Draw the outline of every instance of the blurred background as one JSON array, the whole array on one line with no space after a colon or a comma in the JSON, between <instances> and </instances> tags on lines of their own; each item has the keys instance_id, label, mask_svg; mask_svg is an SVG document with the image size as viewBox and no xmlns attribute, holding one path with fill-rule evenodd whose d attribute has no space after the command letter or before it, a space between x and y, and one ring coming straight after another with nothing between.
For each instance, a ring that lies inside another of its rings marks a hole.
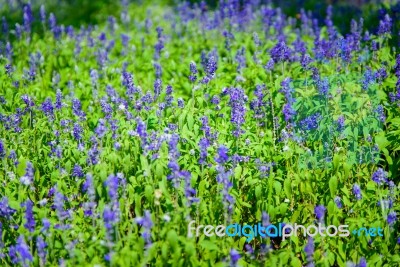
<instances>
[{"instance_id":1,"label":"blurred background","mask_svg":"<svg viewBox=\"0 0 400 267\"><path fill-rule=\"evenodd\" d=\"M312 11L313 14L322 24L326 15L327 6L333 5L333 21L343 35L350 31L350 19L358 19L362 17L364 20L364 27L373 33L377 31L379 20L383 18L385 14L389 14L394 22L394 26L392 30L392 41L393 45L399 45L399 34L400 0L387 0L383 1L373 0L251 0L263 3L270 2L276 7L280 7L284 13L290 16L296 16L299 12L301 8ZM40 5L45 4L47 15L51 12L56 15L58 23L78 27L81 25L98 24L104 22L110 14L118 18L121 10L121 2L151 5L155 4L160 5L170 5L175 6L183 1L173 0L156 0L158 1L134 0L30 0L34 14L39 14ZM11 26L16 23L22 23L22 13L23 7L29 0L0 0L0 17L5 17ZM204 0L211 9L216 7L219 1ZM201 1L191 0L191 4L196 4ZM239 0L241 3L245 0Z\"/></svg>"}]
</instances>

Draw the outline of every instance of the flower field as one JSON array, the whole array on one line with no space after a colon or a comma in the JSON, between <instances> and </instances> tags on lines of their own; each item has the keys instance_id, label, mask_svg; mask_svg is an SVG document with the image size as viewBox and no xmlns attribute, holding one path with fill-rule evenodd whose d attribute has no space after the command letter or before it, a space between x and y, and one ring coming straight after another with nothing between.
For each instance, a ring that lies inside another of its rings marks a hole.
<instances>
[{"instance_id":1,"label":"flower field","mask_svg":"<svg viewBox=\"0 0 400 267\"><path fill-rule=\"evenodd\" d=\"M352 20L349 33L340 33L331 20L333 8L328 8L324 22L320 23L307 11L300 9L297 17L287 17L280 9L255 1L221 1L216 8L183 2L173 6L129 3L122 0L118 16L111 16L98 25L75 27L64 25L43 6L36 13L29 4L24 5L19 23L12 25L3 17L0 38L0 266L366 266L400 266L400 89L400 55L391 44L393 20L388 14L372 30L363 26L363 20ZM226 226L236 224L264 227L282 225L348 226L348 236L297 233L287 237L259 234L248 240L248 232L231 236L206 235L198 225Z\"/></svg>"}]
</instances>

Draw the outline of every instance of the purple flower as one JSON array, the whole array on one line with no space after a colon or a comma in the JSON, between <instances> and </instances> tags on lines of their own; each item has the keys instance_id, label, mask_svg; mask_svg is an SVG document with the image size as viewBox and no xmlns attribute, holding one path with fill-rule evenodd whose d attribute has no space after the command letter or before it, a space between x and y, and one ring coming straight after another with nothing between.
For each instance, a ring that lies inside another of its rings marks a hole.
<instances>
[{"instance_id":1,"label":"purple flower","mask_svg":"<svg viewBox=\"0 0 400 267\"><path fill-rule=\"evenodd\" d=\"M307 54L306 54L301 57L301 61L300 62L302 66L304 69L308 69L309 64L313 62L312 58Z\"/></svg>"},{"instance_id":2,"label":"purple flower","mask_svg":"<svg viewBox=\"0 0 400 267\"><path fill-rule=\"evenodd\" d=\"M42 103L41 108L41 109L45 114L45 115L49 117L53 117L54 115L54 108L52 102L50 98L48 98Z\"/></svg>"},{"instance_id":3,"label":"purple flower","mask_svg":"<svg viewBox=\"0 0 400 267\"><path fill-rule=\"evenodd\" d=\"M320 113L316 113L312 115L311 115L308 117L307 117L301 121L300 120L300 125L302 129L302 130L307 131L313 130L318 128L319 121L321 120L321 116Z\"/></svg>"},{"instance_id":4,"label":"purple flower","mask_svg":"<svg viewBox=\"0 0 400 267\"><path fill-rule=\"evenodd\" d=\"M379 43L377 41L373 40L371 43L371 49L372 51L376 51L379 50L380 46L379 48Z\"/></svg>"},{"instance_id":5,"label":"purple flower","mask_svg":"<svg viewBox=\"0 0 400 267\"><path fill-rule=\"evenodd\" d=\"M154 99L158 99L156 98L160 95L162 88L162 83L160 79L156 79L156 81L154 83Z\"/></svg>"},{"instance_id":6,"label":"purple flower","mask_svg":"<svg viewBox=\"0 0 400 267\"><path fill-rule=\"evenodd\" d=\"M111 176L110 174L105 182L105 186L107 187L109 196L112 201L117 200L118 196L118 193L119 181L118 177L112 174Z\"/></svg>"},{"instance_id":7,"label":"purple flower","mask_svg":"<svg viewBox=\"0 0 400 267\"><path fill-rule=\"evenodd\" d=\"M17 211L9 207L8 203L8 199L7 197L3 197L0 202L0 217L4 217L4 218L8 219Z\"/></svg>"},{"instance_id":8,"label":"purple flower","mask_svg":"<svg viewBox=\"0 0 400 267\"><path fill-rule=\"evenodd\" d=\"M372 180L378 184L379 185L380 185L387 182L388 181L387 176L388 174L382 168L378 168L378 170L374 172L372 176Z\"/></svg>"},{"instance_id":9,"label":"purple flower","mask_svg":"<svg viewBox=\"0 0 400 267\"><path fill-rule=\"evenodd\" d=\"M270 224L270 218L267 212L263 211L261 217L262 226L265 227L269 226Z\"/></svg>"},{"instance_id":10,"label":"purple flower","mask_svg":"<svg viewBox=\"0 0 400 267\"><path fill-rule=\"evenodd\" d=\"M231 32L224 30L223 33L222 33L225 38L225 46L226 50L230 52L231 50L231 40L235 39L234 38L234 36Z\"/></svg>"},{"instance_id":11,"label":"purple flower","mask_svg":"<svg viewBox=\"0 0 400 267\"><path fill-rule=\"evenodd\" d=\"M114 147L118 152L121 148L121 144L119 142L115 142L114 145Z\"/></svg>"},{"instance_id":12,"label":"purple flower","mask_svg":"<svg viewBox=\"0 0 400 267\"><path fill-rule=\"evenodd\" d=\"M130 40L130 37L129 36L125 34L121 34L120 37L121 35L121 39L123 46L126 48L127 47Z\"/></svg>"},{"instance_id":13,"label":"purple flower","mask_svg":"<svg viewBox=\"0 0 400 267\"><path fill-rule=\"evenodd\" d=\"M304 56L307 51L307 47L305 43L305 42L302 41L302 37L301 36L300 31L297 30L297 36L296 40L292 43L294 50L293 48L294 53L300 54L300 55Z\"/></svg>"},{"instance_id":14,"label":"purple flower","mask_svg":"<svg viewBox=\"0 0 400 267\"><path fill-rule=\"evenodd\" d=\"M352 192L353 190L353 194L354 194L356 199L359 200L361 200L362 196L360 186L358 184L354 184L353 187Z\"/></svg>"},{"instance_id":15,"label":"purple flower","mask_svg":"<svg viewBox=\"0 0 400 267\"><path fill-rule=\"evenodd\" d=\"M58 145L56 141L52 141L50 142L49 143L49 144L51 148L51 152L49 154L50 157L55 157L59 159L63 158L62 157L62 148L59 144Z\"/></svg>"},{"instance_id":16,"label":"purple flower","mask_svg":"<svg viewBox=\"0 0 400 267\"><path fill-rule=\"evenodd\" d=\"M281 62L287 61L290 59L292 51L291 50L283 41L279 41L271 50L270 53L271 57L276 63Z\"/></svg>"},{"instance_id":17,"label":"purple flower","mask_svg":"<svg viewBox=\"0 0 400 267\"><path fill-rule=\"evenodd\" d=\"M286 103L284 106L282 111L284 115L285 121L289 122L293 117L294 116L296 115L296 112L293 107L290 103Z\"/></svg>"},{"instance_id":18,"label":"purple flower","mask_svg":"<svg viewBox=\"0 0 400 267\"><path fill-rule=\"evenodd\" d=\"M13 68L11 64L6 64L5 67L6 75L10 77L11 77L12 74L14 69Z\"/></svg>"},{"instance_id":19,"label":"purple flower","mask_svg":"<svg viewBox=\"0 0 400 267\"><path fill-rule=\"evenodd\" d=\"M379 22L379 26L378 35L380 35L380 36L391 32L392 24L392 20L388 14L386 14L384 18L384 19Z\"/></svg>"},{"instance_id":20,"label":"purple flower","mask_svg":"<svg viewBox=\"0 0 400 267\"><path fill-rule=\"evenodd\" d=\"M168 146L169 152L170 157L177 159L179 156L180 155L179 150L177 146L180 138L178 134L172 134L168 142Z\"/></svg>"},{"instance_id":21,"label":"purple flower","mask_svg":"<svg viewBox=\"0 0 400 267\"><path fill-rule=\"evenodd\" d=\"M337 195L334 199L334 201L338 208L341 208L339 209L343 208L343 206L341 198L338 196Z\"/></svg>"},{"instance_id":22,"label":"purple flower","mask_svg":"<svg viewBox=\"0 0 400 267\"><path fill-rule=\"evenodd\" d=\"M270 59L265 66L265 69L269 71L273 70L275 63L273 59Z\"/></svg>"},{"instance_id":23,"label":"purple flower","mask_svg":"<svg viewBox=\"0 0 400 267\"><path fill-rule=\"evenodd\" d=\"M235 249L231 249L230 252L230 258L231 266L237 266L237 263L241 257L241 256Z\"/></svg>"},{"instance_id":24,"label":"purple flower","mask_svg":"<svg viewBox=\"0 0 400 267\"><path fill-rule=\"evenodd\" d=\"M75 139L75 140L80 141L82 138L83 129L79 123L75 123L73 127L73 135Z\"/></svg>"},{"instance_id":25,"label":"purple flower","mask_svg":"<svg viewBox=\"0 0 400 267\"><path fill-rule=\"evenodd\" d=\"M62 93L60 89L57 89L56 96L55 108L59 110L63 107L62 98Z\"/></svg>"},{"instance_id":26,"label":"purple flower","mask_svg":"<svg viewBox=\"0 0 400 267\"><path fill-rule=\"evenodd\" d=\"M153 64L153 65L155 69L156 79L161 79L162 73L162 69L161 65L157 62Z\"/></svg>"},{"instance_id":27,"label":"purple flower","mask_svg":"<svg viewBox=\"0 0 400 267\"><path fill-rule=\"evenodd\" d=\"M4 144L2 140L0 138L0 159L1 159L5 158L6 154L6 149Z\"/></svg>"},{"instance_id":28,"label":"purple flower","mask_svg":"<svg viewBox=\"0 0 400 267\"><path fill-rule=\"evenodd\" d=\"M60 36L62 32L61 33L61 29L58 25L57 27L57 23L55 15L52 13L50 13L48 21L50 29L52 32L54 36L54 38L58 39Z\"/></svg>"},{"instance_id":29,"label":"purple flower","mask_svg":"<svg viewBox=\"0 0 400 267\"><path fill-rule=\"evenodd\" d=\"M35 222L33 212L33 203L32 201L28 199L28 200L21 204L21 206L26 208L25 212L25 216L26 222L24 225L24 226L28 231L32 233L35 229Z\"/></svg>"},{"instance_id":30,"label":"purple flower","mask_svg":"<svg viewBox=\"0 0 400 267\"><path fill-rule=\"evenodd\" d=\"M211 99L211 103L215 105L219 105L220 101L220 98L216 95L214 95Z\"/></svg>"},{"instance_id":31,"label":"purple flower","mask_svg":"<svg viewBox=\"0 0 400 267\"><path fill-rule=\"evenodd\" d=\"M95 192L91 190L95 189L93 187L93 176L90 174L88 174L87 173L85 182L82 187L83 192L89 192L93 193Z\"/></svg>"},{"instance_id":32,"label":"purple flower","mask_svg":"<svg viewBox=\"0 0 400 267\"><path fill-rule=\"evenodd\" d=\"M25 32L29 34L31 31L31 25L33 21L33 16L30 4L28 4L24 6L23 19L24 24L24 28Z\"/></svg>"},{"instance_id":33,"label":"purple flower","mask_svg":"<svg viewBox=\"0 0 400 267\"><path fill-rule=\"evenodd\" d=\"M93 88L94 87L96 87L98 82L99 76L99 75L96 69L91 69L90 72L90 76Z\"/></svg>"},{"instance_id":34,"label":"purple flower","mask_svg":"<svg viewBox=\"0 0 400 267\"><path fill-rule=\"evenodd\" d=\"M320 95L324 96L328 96L327 95L329 91L329 82L327 78L323 78L325 79L319 80L317 82L317 87L319 91Z\"/></svg>"},{"instance_id":35,"label":"purple flower","mask_svg":"<svg viewBox=\"0 0 400 267\"><path fill-rule=\"evenodd\" d=\"M135 86L133 82L133 75L125 71L123 72L122 73L122 84L126 89L126 95L131 99L133 99L133 95L136 93L140 93L140 90L136 87Z\"/></svg>"},{"instance_id":36,"label":"purple flower","mask_svg":"<svg viewBox=\"0 0 400 267\"><path fill-rule=\"evenodd\" d=\"M375 108L375 112L377 116L379 121L383 123L386 121L386 118L383 107L382 105L378 105L376 109Z\"/></svg>"},{"instance_id":37,"label":"purple flower","mask_svg":"<svg viewBox=\"0 0 400 267\"><path fill-rule=\"evenodd\" d=\"M147 134L146 125L139 117L137 120L137 122L136 133L143 139L141 140L145 140L147 138Z\"/></svg>"},{"instance_id":38,"label":"purple flower","mask_svg":"<svg viewBox=\"0 0 400 267\"><path fill-rule=\"evenodd\" d=\"M200 118L202 125L200 129L203 131L207 139L208 137L208 139L212 138L211 133L211 129L208 122L208 117L206 116L204 116Z\"/></svg>"},{"instance_id":39,"label":"purple flower","mask_svg":"<svg viewBox=\"0 0 400 267\"><path fill-rule=\"evenodd\" d=\"M346 62L350 62L352 58L352 43L350 39L351 38L340 38L338 42L338 44L339 54L343 61Z\"/></svg>"},{"instance_id":40,"label":"purple flower","mask_svg":"<svg viewBox=\"0 0 400 267\"><path fill-rule=\"evenodd\" d=\"M75 164L72 171L72 176L81 178L84 177L84 173L81 166L79 164Z\"/></svg>"},{"instance_id":41,"label":"purple flower","mask_svg":"<svg viewBox=\"0 0 400 267\"><path fill-rule=\"evenodd\" d=\"M116 139L117 135L116 133L118 129L118 120L114 119L112 120L110 120L108 121L110 125L110 128L113 133L112 138L115 139Z\"/></svg>"},{"instance_id":42,"label":"purple flower","mask_svg":"<svg viewBox=\"0 0 400 267\"><path fill-rule=\"evenodd\" d=\"M33 258L31 254L30 249L26 243L23 235L20 235L17 241L16 245L13 245L9 247L9 255L13 264L22 263L23 266L30 266L29 262L33 262Z\"/></svg>"},{"instance_id":43,"label":"purple flower","mask_svg":"<svg viewBox=\"0 0 400 267\"><path fill-rule=\"evenodd\" d=\"M146 245L146 247L149 247L151 244L151 228L153 227L153 223L151 218L151 214L149 210L145 210L144 212L144 216L142 217L138 217L135 219L136 223L137 223L142 226L143 229L142 236L145 241Z\"/></svg>"},{"instance_id":44,"label":"purple flower","mask_svg":"<svg viewBox=\"0 0 400 267\"><path fill-rule=\"evenodd\" d=\"M104 137L104 136L107 132L107 127L105 126L105 122L106 123L104 119L99 119L99 122L95 130L95 132L98 138L100 138Z\"/></svg>"},{"instance_id":45,"label":"purple flower","mask_svg":"<svg viewBox=\"0 0 400 267\"><path fill-rule=\"evenodd\" d=\"M393 211L389 213L387 217L387 221L389 225L393 225L396 221L397 220L397 216L396 212Z\"/></svg>"},{"instance_id":46,"label":"purple flower","mask_svg":"<svg viewBox=\"0 0 400 267\"><path fill-rule=\"evenodd\" d=\"M340 132L343 131L345 124L345 119L343 115L340 115L336 122L338 127L338 131Z\"/></svg>"},{"instance_id":47,"label":"purple flower","mask_svg":"<svg viewBox=\"0 0 400 267\"><path fill-rule=\"evenodd\" d=\"M158 40L156 44L154 45L155 51L155 56L154 54L155 59L159 59L160 57L161 51L164 47L164 43L162 34L163 30L161 27L158 27L156 28Z\"/></svg>"},{"instance_id":48,"label":"purple flower","mask_svg":"<svg viewBox=\"0 0 400 267\"><path fill-rule=\"evenodd\" d=\"M207 149L210 145L210 143L208 139L206 138L201 138L198 145L199 145L200 151L200 156L199 163L202 164L206 164L207 162L207 158L208 152L207 154Z\"/></svg>"},{"instance_id":49,"label":"purple flower","mask_svg":"<svg viewBox=\"0 0 400 267\"><path fill-rule=\"evenodd\" d=\"M245 49L243 46L242 48L238 50L235 56L235 58L238 64L237 71L240 73L242 69L246 67L246 62Z\"/></svg>"},{"instance_id":50,"label":"purple flower","mask_svg":"<svg viewBox=\"0 0 400 267\"><path fill-rule=\"evenodd\" d=\"M378 69L375 74L375 79L381 84L387 77L387 73L385 67L381 67L383 68Z\"/></svg>"},{"instance_id":51,"label":"purple flower","mask_svg":"<svg viewBox=\"0 0 400 267\"><path fill-rule=\"evenodd\" d=\"M85 113L81 110L82 108L80 100L75 98L75 99L72 100L72 108L73 114L79 117L84 117L85 115Z\"/></svg>"},{"instance_id":52,"label":"purple flower","mask_svg":"<svg viewBox=\"0 0 400 267\"><path fill-rule=\"evenodd\" d=\"M281 84L282 88L280 91L283 93L284 93L286 99L286 103L283 108L283 112L285 119L285 121L289 122L293 117L295 114L296 116L296 112L293 107L293 104L295 101L294 97L293 99L294 90L290 84L291 80L290 78L285 78L282 82Z\"/></svg>"},{"instance_id":53,"label":"purple flower","mask_svg":"<svg viewBox=\"0 0 400 267\"><path fill-rule=\"evenodd\" d=\"M45 24L46 22L46 15L45 6L43 5L41 5L40 10L40 19L42 24Z\"/></svg>"},{"instance_id":54,"label":"purple flower","mask_svg":"<svg viewBox=\"0 0 400 267\"><path fill-rule=\"evenodd\" d=\"M70 217L69 211L66 211L64 208L64 204L65 196L55 189L54 196L54 206L53 206L55 209L59 220L61 225L59 225L60 228L64 227L65 226L61 226L64 222L64 221Z\"/></svg>"},{"instance_id":55,"label":"purple flower","mask_svg":"<svg viewBox=\"0 0 400 267\"><path fill-rule=\"evenodd\" d=\"M21 98L24 102L26 104L27 108L30 108L34 106L35 105L31 97L30 96L25 94L26 95L22 95Z\"/></svg>"},{"instance_id":56,"label":"purple flower","mask_svg":"<svg viewBox=\"0 0 400 267\"><path fill-rule=\"evenodd\" d=\"M393 207L393 201L390 197L389 199L383 199L378 201L377 204L378 207L383 207L385 209L389 209Z\"/></svg>"},{"instance_id":57,"label":"purple flower","mask_svg":"<svg viewBox=\"0 0 400 267\"><path fill-rule=\"evenodd\" d=\"M260 177L262 178L266 178L269 177L271 169L272 169L272 165L274 165L274 163L265 163L261 162L261 160L257 158L255 161L256 166L260 173Z\"/></svg>"},{"instance_id":58,"label":"purple flower","mask_svg":"<svg viewBox=\"0 0 400 267\"><path fill-rule=\"evenodd\" d=\"M215 157L215 161L221 165L225 163L229 160L228 152L228 148L223 145L222 145L218 147L217 152L217 156Z\"/></svg>"},{"instance_id":59,"label":"purple flower","mask_svg":"<svg viewBox=\"0 0 400 267\"><path fill-rule=\"evenodd\" d=\"M89 202L86 202L83 204L84 210L85 208L84 212L85 216L93 216L95 211L94 210L96 206L95 191L93 181L93 177L91 174L87 174L86 177L86 179L82 187L82 191L86 193L89 199Z\"/></svg>"},{"instance_id":60,"label":"purple flower","mask_svg":"<svg viewBox=\"0 0 400 267\"><path fill-rule=\"evenodd\" d=\"M50 227L51 225L50 221L46 218L42 219L42 222L43 226L41 230L41 232L42 232L46 233Z\"/></svg>"},{"instance_id":61,"label":"purple flower","mask_svg":"<svg viewBox=\"0 0 400 267\"><path fill-rule=\"evenodd\" d=\"M155 97L154 99L150 92L148 92L143 96L142 96L141 100L143 104L144 105L146 110L150 110L151 109L150 106L147 105L151 104L155 99Z\"/></svg>"},{"instance_id":62,"label":"purple flower","mask_svg":"<svg viewBox=\"0 0 400 267\"><path fill-rule=\"evenodd\" d=\"M315 207L314 212L318 220L321 222L323 221L325 215L326 209L323 205L319 205Z\"/></svg>"},{"instance_id":63,"label":"purple flower","mask_svg":"<svg viewBox=\"0 0 400 267\"><path fill-rule=\"evenodd\" d=\"M5 35L3 36L7 36L8 35L9 27L6 19L3 15L2 20L2 33Z\"/></svg>"},{"instance_id":64,"label":"purple flower","mask_svg":"<svg viewBox=\"0 0 400 267\"><path fill-rule=\"evenodd\" d=\"M253 255L254 251L253 247L249 244L245 244L245 249L247 254L248 253L249 255Z\"/></svg>"},{"instance_id":65,"label":"purple flower","mask_svg":"<svg viewBox=\"0 0 400 267\"><path fill-rule=\"evenodd\" d=\"M367 267L367 263L365 258L363 256L360 260L358 265L356 266L359 267Z\"/></svg>"},{"instance_id":66,"label":"purple flower","mask_svg":"<svg viewBox=\"0 0 400 267\"><path fill-rule=\"evenodd\" d=\"M167 95L171 95L173 93L173 89L171 85L167 85L166 89L166 93Z\"/></svg>"},{"instance_id":67,"label":"purple flower","mask_svg":"<svg viewBox=\"0 0 400 267\"><path fill-rule=\"evenodd\" d=\"M215 56L211 55L208 59L206 68L205 70L207 75L210 79L213 78L217 69L217 62Z\"/></svg>"},{"instance_id":68,"label":"purple flower","mask_svg":"<svg viewBox=\"0 0 400 267\"><path fill-rule=\"evenodd\" d=\"M393 68L396 76L397 76L398 79L400 75L400 54L398 54L396 58L395 64Z\"/></svg>"},{"instance_id":69,"label":"purple flower","mask_svg":"<svg viewBox=\"0 0 400 267\"><path fill-rule=\"evenodd\" d=\"M187 171L181 171L180 174L181 177L183 177L185 182L185 186L184 190L185 192L185 196L187 200L187 206L191 206L194 203L199 202L199 199L195 197L196 195L196 191L195 189L191 187L191 173Z\"/></svg>"},{"instance_id":70,"label":"purple flower","mask_svg":"<svg viewBox=\"0 0 400 267\"><path fill-rule=\"evenodd\" d=\"M256 47L259 47L261 44L261 42L257 33L258 32L253 32L253 41Z\"/></svg>"},{"instance_id":71,"label":"purple flower","mask_svg":"<svg viewBox=\"0 0 400 267\"><path fill-rule=\"evenodd\" d=\"M110 104L106 102L105 98L100 100L100 105L103 113L105 114L105 118L109 119L113 116L112 115L113 110Z\"/></svg>"},{"instance_id":72,"label":"purple flower","mask_svg":"<svg viewBox=\"0 0 400 267\"><path fill-rule=\"evenodd\" d=\"M182 98L178 98L177 101L178 107L183 109L185 104L184 100Z\"/></svg>"},{"instance_id":73,"label":"purple flower","mask_svg":"<svg viewBox=\"0 0 400 267\"><path fill-rule=\"evenodd\" d=\"M314 262L313 258L315 246L314 247L314 242L312 238L313 237L308 237L308 242L306 246L304 248L304 252L306 253L307 265L305 266L310 267L314 266Z\"/></svg>"},{"instance_id":74,"label":"purple flower","mask_svg":"<svg viewBox=\"0 0 400 267\"><path fill-rule=\"evenodd\" d=\"M34 171L35 173L33 166L31 162L27 162L26 168L25 171L25 175L20 178L20 182L25 185L31 185L33 183L34 177Z\"/></svg>"},{"instance_id":75,"label":"purple flower","mask_svg":"<svg viewBox=\"0 0 400 267\"><path fill-rule=\"evenodd\" d=\"M47 245L43 238L40 236L38 236L36 241L37 251L38 249L38 254L41 264L39 265L43 266L46 262L46 258L47 254L46 249Z\"/></svg>"},{"instance_id":76,"label":"purple flower","mask_svg":"<svg viewBox=\"0 0 400 267\"><path fill-rule=\"evenodd\" d=\"M197 76L196 75L198 72L196 65L196 63L192 61L190 63L190 71L191 75L189 76L189 80L193 83L197 80Z\"/></svg>"},{"instance_id":77,"label":"purple flower","mask_svg":"<svg viewBox=\"0 0 400 267\"><path fill-rule=\"evenodd\" d=\"M12 61L13 51L12 47L9 41L8 43L7 41L5 49L6 56L10 63Z\"/></svg>"},{"instance_id":78,"label":"purple flower","mask_svg":"<svg viewBox=\"0 0 400 267\"><path fill-rule=\"evenodd\" d=\"M168 180L172 180L173 184L174 187L178 189L180 180L179 182L180 175L179 171L180 169L179 164L175 161L177 160L174 159L170 160L167 166L171 171L171 175L170 173L167 177Z\"/></svg>"},{"instance_id":79,"label":"purple flower","mask_svg":"<svg viewBox=\"0 0 400 267\"><path fill-rule=\"evenodd\" d=\"M114 225L119 222L119 218L118 211L116 210L108 204L106 204L104 209L103 212L103 220L105 224L105 226L108 231L108 233L111 233Z\"/></svg>"},{"instance_id":80,"label":"purple flower","mask_svg":"<svg viewBox=\"0 0 400 267\"><path fill-rule=\"evenodd\" d=\"M225 216L225 220L229 221L233 213L234 204L235 202L235 198L229 193L230 187L231 189L233 185L230 179L231 174L232 176L232 171L225 171L225 168L221 165L217 165L217 174L218 172L216 179L219 184L223 186L222 192L222 202L226 211Z\"/></svg>"},{"instance_id":81,"label":"purple flower","mask_svg":"<svg viewBox=\"0 0 400 267\"><path fill-rule=\"evenodd\" d=\"M230 98L229 104L231 108L231 121L234 126L233 134L235 137L239 137L243 132L243 130L241 130L241 126L243 125L245 121L245 117L246 109L245 104L247 101L247 97L245 94L243 89L239 88L229 88L228 91Z\"/></svg>"}]
</instances>

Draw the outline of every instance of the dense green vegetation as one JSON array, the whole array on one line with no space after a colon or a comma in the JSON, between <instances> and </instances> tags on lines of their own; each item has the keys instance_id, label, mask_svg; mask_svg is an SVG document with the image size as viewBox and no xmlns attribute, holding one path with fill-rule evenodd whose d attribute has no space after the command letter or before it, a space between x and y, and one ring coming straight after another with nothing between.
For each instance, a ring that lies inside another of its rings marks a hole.
<instances>
[{"instance_id":1,"label":"dense green vegetation","mask_svg":"<svg viewBox=\"0 0 400 267\"><path fill-rule=\"evenodd\" d=\"M215 8L185 3L175 5L121 4L114 9L99 4L90 22L70 19L86 10L72 9L60 20L44 6L39 8L23 5L20 18L3 18L0 52L0 227L0 265L43 266L144 266L367 266L398 266L400 262L399 208L400 124L400 58L391 43L395 21L387 13L377 24L376 30L366 28L361 20L352 20L349 33L343 35L331 20L334 14L329 8L321 26L308 12L298 10L299 17L288 17L278 9L252 1L242 5L235 1L223 1ZM347 237L316 235L312 237L293 235L285 240L280 237L257 237L247 242L246 237L188 236L188 225L193 219L196 225L262 224L348 225L350 233ZM352 232L362 227L382 229L383 236L356 235Z\"/></svg>"}]
</instances>

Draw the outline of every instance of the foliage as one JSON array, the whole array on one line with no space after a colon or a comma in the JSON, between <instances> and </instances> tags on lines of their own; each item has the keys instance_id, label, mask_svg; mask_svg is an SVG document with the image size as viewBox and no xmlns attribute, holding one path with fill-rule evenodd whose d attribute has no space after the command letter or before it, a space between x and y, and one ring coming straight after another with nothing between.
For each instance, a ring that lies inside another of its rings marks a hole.
<instances>
[{"instance_id":1,"label":"foliage","mask_svg":"<svg viewBox=\"0 0 400 267\"><path fill-rule=\"evenodd\" d=\"M391 22L389 17L383 18L378 34L367 34L360 21L353 21L351 33L343 37L333 25L328 9L325 26L319 28L304 11L299 19L287 17L278 10L266 5L260 6L255 1L240 5L235 1L223 2L214 10L182 3L174 7L122 3L118 17L101 14L106 19L94 27L63 27L53 14L32 12L29 5L25 5L20 26L3 27L0 81L0 176L0 259L1 265L44 266L62 265L139 266L223 266L227 265L258 266L345 266L350 263L362 267L365 259L370 266L395 266L399 264L399 223L395 215L399 213L400 119L400 58L389 45ZM350 225L350 231L363 227L381 227L385 236L314 237L309 239L297 234L284 241L280 238L256 238L247 244L245 237L188 236L188 224L192 219L199 225L278 223Z\"/></svg>"}]
</instances>

